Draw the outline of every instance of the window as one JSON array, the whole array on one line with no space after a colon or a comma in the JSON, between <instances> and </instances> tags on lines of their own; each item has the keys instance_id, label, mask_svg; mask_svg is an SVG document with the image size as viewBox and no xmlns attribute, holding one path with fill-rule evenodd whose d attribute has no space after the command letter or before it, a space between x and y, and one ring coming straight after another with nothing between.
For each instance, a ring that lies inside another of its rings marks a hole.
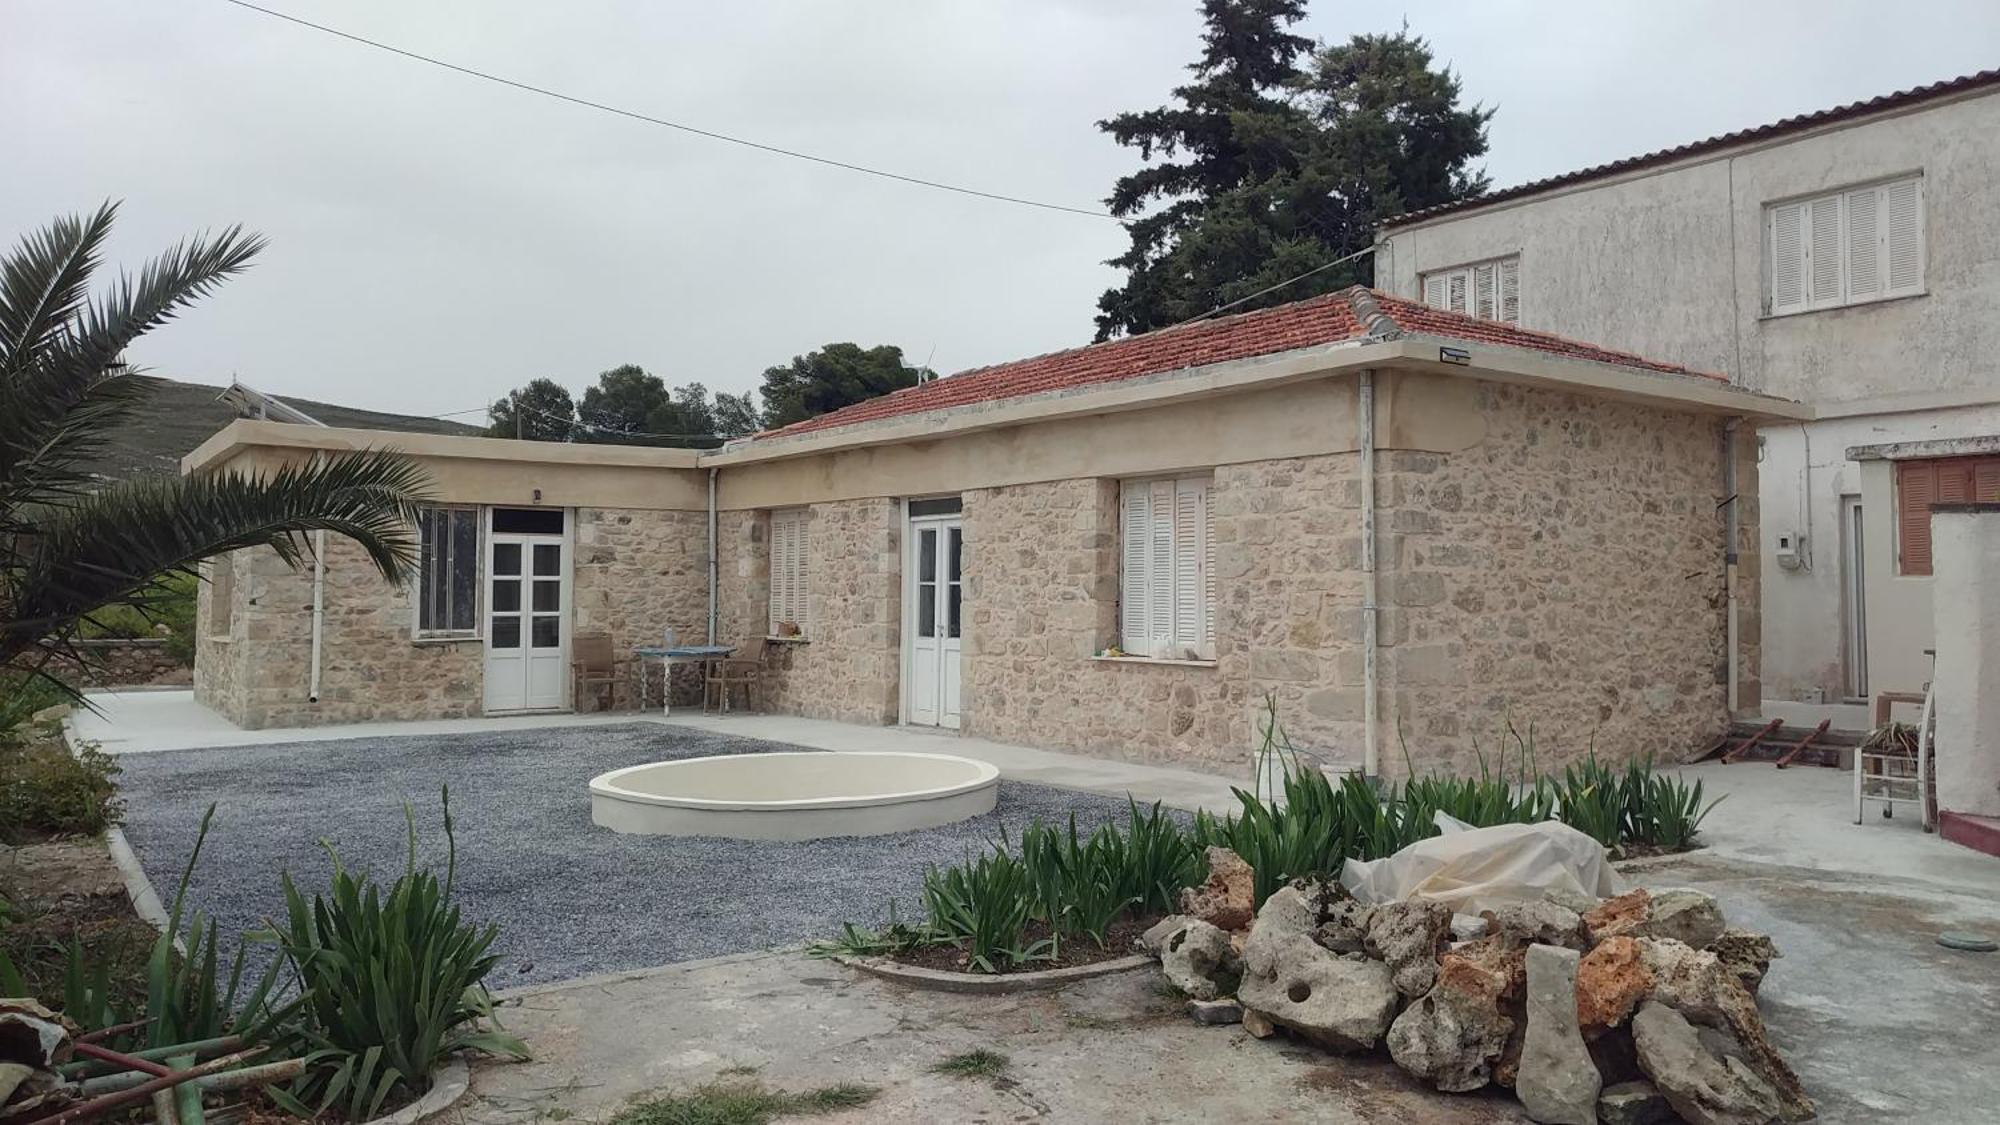
<instances>
[{"instance_id":1,"label":"window","mask_svg":"<svg viewBox=\"0 0 2000 1125\"><path fill-rule=\"evenodd\" d=\"M808 626L808 597L809 520L806 509L775 512L771 515L770 596L769 636L805 636Z\"/></svg>"},{"instance_id":2,"label":"window","mask_svg":"<svg viewBox=\"0 0 2000 1125\"><path fill-rule=\"evenodd\" d=\"M1900 573L1906 576L1927 576L1932 574L1931 507L1934 503L1954 503L2000 501L2000 457L1987 456L1901 461L1896 466L1898 560Z\"/></svg>"},{"instance_id":3,"label":"window","mask_svg":"<svg viewBox=\"0 0 2000 1125\"><path fill-rule=\"evenodd\" d=\"M1127 481L1121 485L1122 564L1121 573L1121 649L1130 655L1169 659L1212 659L1214 655L1214 554L1209 507L1210 480L1205 477Z\"/></svg>"},{"instance_id":4,"label":"window","mask_svg":"<svg viewBox=\"0 0 2000 1125\"><path fill-rule=\"evenodd\" d=\"M477 599L479 564L480 514L476 508L428 508L418 518L420 544L417 635L426 637L477 636Z\"/></svg>"},{"instance_id":5,"label":"window","mask_svg":"<svg viewBox=\"0 0 2000 1125\"><path fill-rule=\"evenodd\" d=\"M1912 177L1769 206L1765 211L1767 279L1766 313L1783 315L1922 293L1925 264L1922 178Z\"/></svg>"},{"instance_id":6,"label":"window","mask_svg":"<svg viewBox=\"0 0 2000 1125\"><path fill-rule=\"evenodd\" d=\"M1482 319L1519 324L1518 257L1510 257L1425 273L1422 277L1423 303L1434 307L1473 316Z\"/></svg>"}]
</instances>

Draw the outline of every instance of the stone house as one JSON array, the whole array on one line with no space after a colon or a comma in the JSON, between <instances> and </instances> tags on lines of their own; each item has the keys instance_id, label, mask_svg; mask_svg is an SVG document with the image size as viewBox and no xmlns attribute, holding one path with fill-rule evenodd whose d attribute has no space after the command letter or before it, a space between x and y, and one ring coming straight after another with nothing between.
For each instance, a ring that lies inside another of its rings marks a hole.
<instances>
[{"instance_id":1,"label":"stone house","mask_svg":"<svg viewBox=\"0 0 2000 1125\"><path fill-rule=\"evenodd\" d=\"M1930 504L2000 500L2000 393L1993 360L2000 343L2000 192L2000 70L1991 70L1592 167L1397 218L1381 233L1375 256L1377 284L1400 296L1532 328L1584 338L1727 376L1740 387L1807 403L1813 418L1760 432L1762 691L1765 717L1865 731L1872 724L1866 702L1880 691L1918 691L1931 674L1926 650L1933 648Z\"/></svg>"},{"instance_id":2,"label":"stone house","mask_svg":"<svg viewBox=\"0 0 2000 1125\"><path fill-rule=\"evenodd\" d=\"M607 632L620 650L675 635L740 645L769 637L767 708L858 723L931 725L1063 750L1238 770L1269 696L1295 744L1328 760L1384 772L1464 766L1498 747L1502 727L1532 728L1543 767L1584 752L1677 754L1716 734L1732 708L1756 706L1757 574L1752 551L1730 584L1729 527L1746 551L1758 541L1756 426L1804 417L1802 408L1684 368L1358 289L958 374L706 452L393 434L239 420L188 457L186 472L254 471L336 450L390 446L422 461L435 480L418 581L391 589L344 542L330 542L322 565L293 572L267 552L243 552L214 566L201 603L197 698L243 727L570 708L567 650L573 636Z\"/></svg>"}]
</instances>

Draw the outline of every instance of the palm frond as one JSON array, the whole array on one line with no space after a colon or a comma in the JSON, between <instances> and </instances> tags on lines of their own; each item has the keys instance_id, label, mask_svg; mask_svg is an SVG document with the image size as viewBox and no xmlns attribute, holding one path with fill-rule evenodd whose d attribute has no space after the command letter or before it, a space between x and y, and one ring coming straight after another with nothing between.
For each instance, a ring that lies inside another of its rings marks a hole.
<instances>
[{"instance_id":1,"label":"palm frond","mask_svg":"<svg viewBox=\"0 0 2000 1125\"><path fill-rule=\"evenodd\" d=\"M79 464L103 448L108 430L132 414L146 387L116 362L136 337L171 320L179 311L246 266L265 243L235 226L216 235L185 240L146 265L136 277L122 273L102 298L89 302L86 287L99 262L98 252L116 211L109 203L90 218L60 219L0 260L0 512L10 512L24 502L61 503L84 491L89 482L78 475Z\"/></svg>"},{"instance_id":2,"label":"palm frond","mask_svg":"<svg viewBox=\"0 0 2000 1125\"><path fill-rule=\"evenodd\" d=\"M252 476L236 472L189 478L143 478L114 484L63 507L46 509L21 547L12 571L6 618L0 625L0 666L32 650L65 649L75 621L105 605L128 599L164 573L191 570L199 561L242 547L269 547L294 567L310 556L306 533L326 530L354 540L388 581L403 582L416 558L414 522L429 485L417 463L389 452L364 450Z\"/></svg>"}]
</instances>

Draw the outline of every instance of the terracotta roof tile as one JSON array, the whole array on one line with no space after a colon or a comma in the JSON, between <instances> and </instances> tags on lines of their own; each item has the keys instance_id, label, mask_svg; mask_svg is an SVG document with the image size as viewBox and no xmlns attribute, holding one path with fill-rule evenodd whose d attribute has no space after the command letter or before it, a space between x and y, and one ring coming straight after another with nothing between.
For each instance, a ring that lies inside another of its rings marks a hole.
<instances>
[{"instance_id":1,"label":"terracotta roof tile","mask_svg":"<svg viewBox=\"0 0 2000 1125\"><path fill-rule=\"evenodd\" d=\"M1383 221L1386 230L1449 214L1468 211L1549 190L1705 154L1740 144L1753 142L2000 84L2000 68L1984 71L1784 119L1775 122L1529 182L1466 199L1414 211Z\"/></svg>"},{"instance_id":2,"label":"terracotta roof tile","mask_svg":"<svg viewBox=\"0 0 2000 1125\"><path fill-rule=\"evenodd\" d=\"M1565 338L1439 310L1358 286L1306 300L963 372L934 380L758 435L759 440L814 432L854 424L1092 386L1368 337L1369 297L1385 319L1376 321L1379 331L1453 339L1472 344L1506 346L1671 375L1716 380L1720 377Z\"/></svg>"}]
</instances>

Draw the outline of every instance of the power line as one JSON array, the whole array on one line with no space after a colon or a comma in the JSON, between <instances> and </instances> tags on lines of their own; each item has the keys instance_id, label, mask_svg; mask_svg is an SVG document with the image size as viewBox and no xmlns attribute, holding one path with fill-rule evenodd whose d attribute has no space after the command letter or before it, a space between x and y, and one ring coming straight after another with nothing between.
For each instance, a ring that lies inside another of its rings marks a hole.
<instances>
[{"instance_id":1,"label":"power line","mask_svg":"<svg viewBox=\"0 0 2000 1125\"><path fill-rule=\"evenodd\" d=\"M1299 275L1282 281L1239 299L1215 307L1205 312L1168 326L1170 330L1205 319L1265 296L1337 266L1373 252L1373 245L1361 250L1324 263Z\"/></svg>"},{"instance_id":2,"label":"power line","mask_svg":"<svg viewBox=\"0 0 2000 1125\"><path fill-rule=\"evenodd\" d=\"M998 193L922 178L776 146L641 113L468 67L335 28L242 0L222 0L231 5L392 54L499 85L634 120L777 155L918 186L1034 208L1125 222L1108 212Z\"/></svg>"}]
</instances>

